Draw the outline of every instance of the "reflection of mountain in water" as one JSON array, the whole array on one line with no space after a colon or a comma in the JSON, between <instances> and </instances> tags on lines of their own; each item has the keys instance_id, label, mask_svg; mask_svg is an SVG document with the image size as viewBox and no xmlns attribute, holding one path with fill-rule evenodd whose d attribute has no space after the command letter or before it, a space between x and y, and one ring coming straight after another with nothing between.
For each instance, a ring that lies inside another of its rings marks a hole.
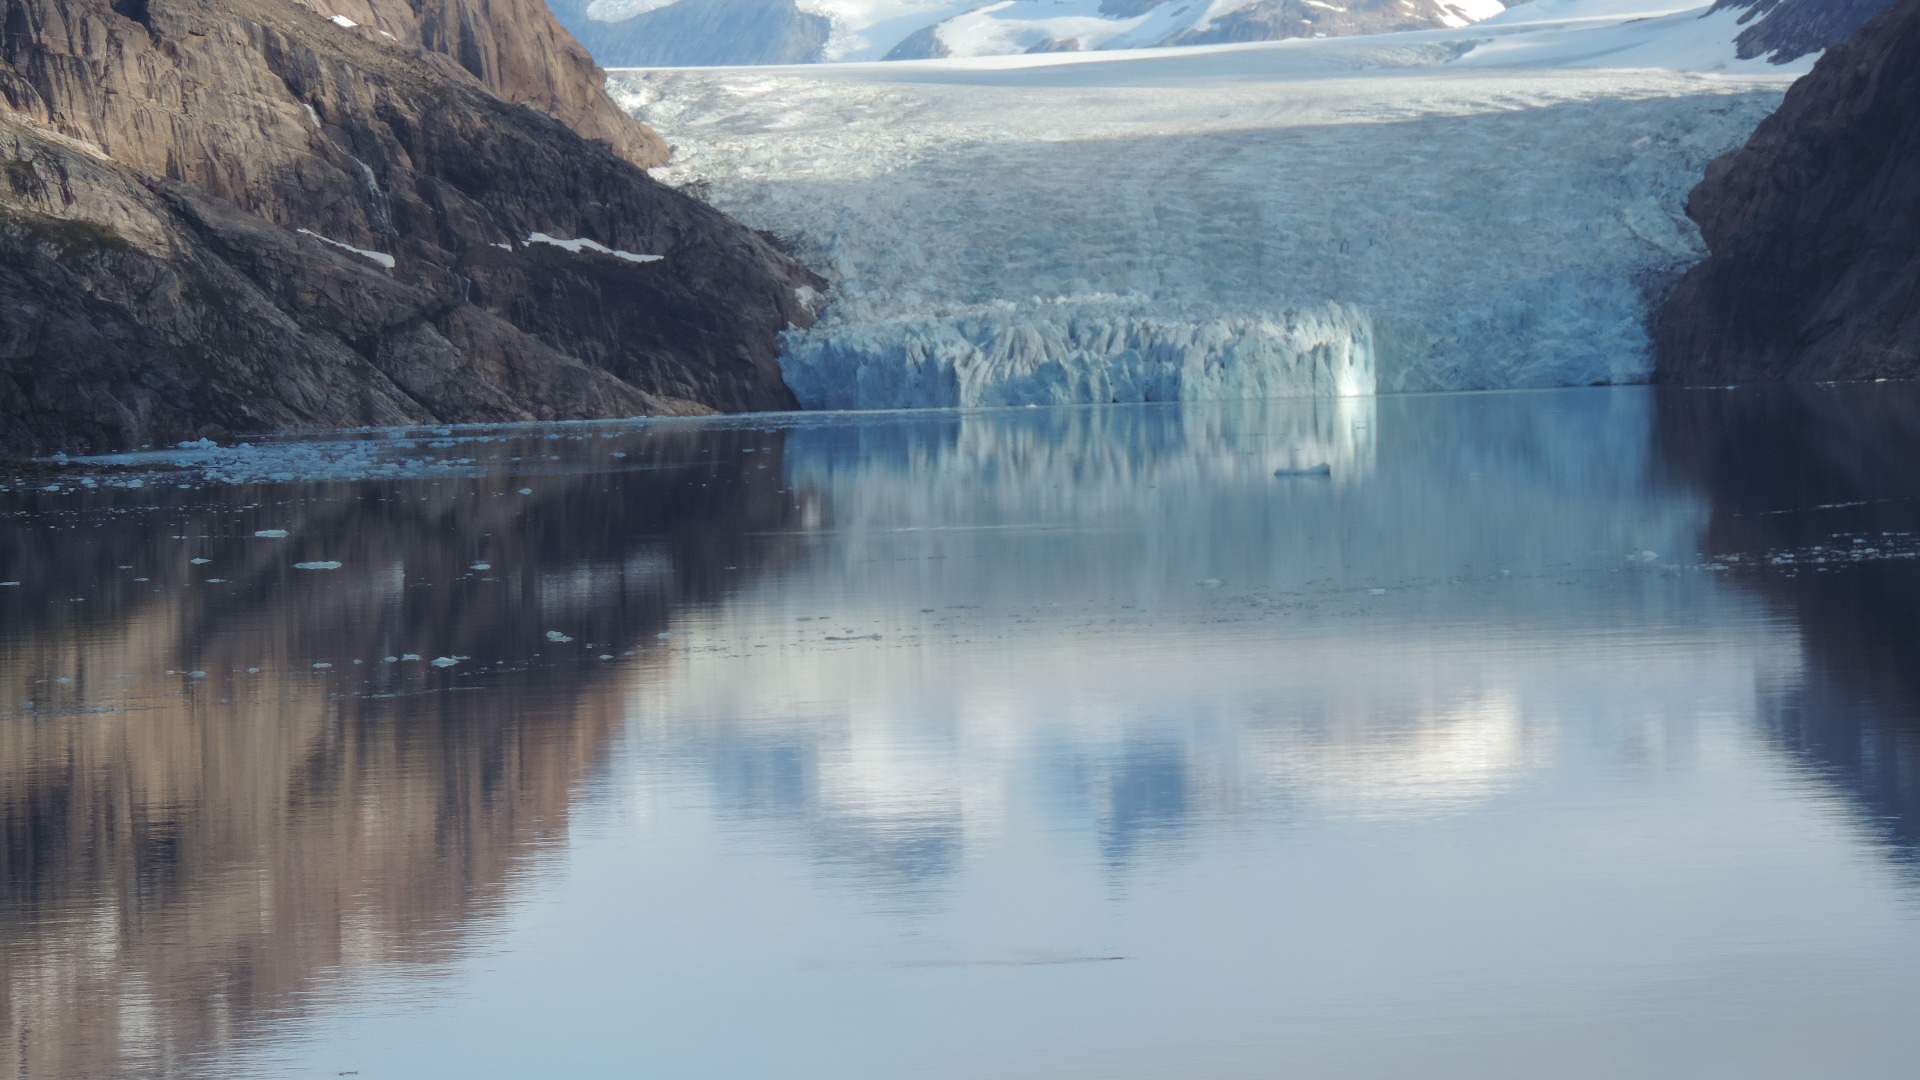
<instances>
[{"instance_id":1,"label":"reflection of mountain in water","mask_svg":"<svg viewBox=\"0 0 1920 1080\"><path fill-rule=\"evenodd\" d=\"M224 1062L277 1021L377 970L428 974L456 956L512 893L528 857L563 834L580 787L598 767L624 713L615 672L657 667L655 634L683 608L719 597L781 548L748 535L784 529L794 507L769 484L739 484L747 444L778 461L778 434L659 434L629 449L631 471L564 476L96 493L81 512L74 497L9 496L21 516L0 537L0 565L17 580L0 612L0 1007L0 1077L190 1075ZM471 657L445 670L385 656ZM341 560L339 571L293 570L305 559ZM544 630L564 630L575 642L548 642ZM255 538L267 528L289 530L288 539ZM593 657L637 652L617 665Z\"/></svg>"},{"instance_id":2,"label":"reflection of mountain in water","mask_svg":"<svg viewBox=\"0 0 1920 1080\"><path fill-rule=\"evenodd\" d=\"M1806 657L1798 678L1767 688L1765 718L1777 743L1859 801L1864 819L1908 862L1920 857L1920 558L1908 557L1920 532L1920 439L1920 397L1911 386L1851 385L1847 386L1758 388L1734 393L1677 391L1662 395L1658 439L1671 468L1709 495L1713 511L1702 546L1713 555L1737 555L1747 568L1728 575L1776 604L1799 628Z\"/></svg>"}]
</instances>

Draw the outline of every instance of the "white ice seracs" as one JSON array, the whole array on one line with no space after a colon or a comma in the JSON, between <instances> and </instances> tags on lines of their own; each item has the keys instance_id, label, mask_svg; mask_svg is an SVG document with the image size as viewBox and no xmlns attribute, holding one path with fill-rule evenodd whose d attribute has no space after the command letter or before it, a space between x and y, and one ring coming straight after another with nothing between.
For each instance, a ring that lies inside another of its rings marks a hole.
<instances>
[{"instance_id":1,"label":"white ice seracs","mask_svg":"<svg viewBox=\"0 0 1920 1080\"><path fill-rule=\"evenodd\" d=\"M1703 251L1683 201L1708 161L1742 142L1792 78L1764 65L1706 75L1674 70L1595 70L1585 66L1643 32L1627 16L1525 24L1512 12L1469 30L1200 49L777 69L686 69L614 74L615 96L675 142L675 164L655 173L672 183L701 182L715 205L784 239L833 285L812 328L787 334L783 368L808 407L911 407L1529 387L1642 381L1649 373L1648 299ZM1502 65L1481 33L1516 44L1514 65Z\"/></svg>"},{"instance_id":2,"label":"white ice seracs","mask_svg":"<svg viewBox=\"0 0 1920 1080\"><path fill-rule=\"evenodd\" d=\"M1375 392L1374 346L1371 322L1363 310L1339 303L1263 316L1153 317L1116 302L1078 304L993 304L960 314L887 320L823 334L790 333L783 367L788 383L807 408L841 409L980 406L1365 395Z\"/></svg>"}]
</instances>

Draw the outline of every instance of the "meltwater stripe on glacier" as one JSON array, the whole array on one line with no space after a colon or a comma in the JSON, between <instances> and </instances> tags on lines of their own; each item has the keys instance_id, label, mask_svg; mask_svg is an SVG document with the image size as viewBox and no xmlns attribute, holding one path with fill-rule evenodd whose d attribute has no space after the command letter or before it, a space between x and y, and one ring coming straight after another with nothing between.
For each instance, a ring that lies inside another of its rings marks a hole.
<instances>
[{"instance_id":1,"label":"meltwater stripe on glacier","mask_svg":"<svg viewBox=\"0 0 1920 1080\"><path fill-rule=\"evenodd\" d=\"M1369 395L1375 392L1375 346L1371 320L1362 308L1336 303L1270 314L1176 318L1143 314L1123 302L984 305L959 314L836 325L830 320L807 332L788 332L782 373L804 406L813 409L921 408Z\"/></svg>"}]
</instances>

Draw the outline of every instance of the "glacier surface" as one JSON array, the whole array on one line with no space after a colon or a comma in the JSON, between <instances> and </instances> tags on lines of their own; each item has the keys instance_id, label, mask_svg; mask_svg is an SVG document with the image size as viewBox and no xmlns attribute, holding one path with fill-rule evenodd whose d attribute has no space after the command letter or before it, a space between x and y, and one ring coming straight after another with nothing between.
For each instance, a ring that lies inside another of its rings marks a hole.
<instances>
[{"instance_id":1,"label":"glacier surface","mask_svg":"<svg viewBox=\"0 0 1920 1080\"><path fill-rule=\"evenodd\" d=\"M1007 405L1531 387L1643 381L1650 370L1645 315L1651 298L1703 251L1682 204L1708 161L1742 142L1803 68L1733 62L1731 20L1625 0L1540 0L1466 29L1226 47L790 68L613 71L609 88L675 145L675 162L655 175L699 192L752 226L777 233L834 286L813 329L788 332L784 368L808 408Z\"/></svg>"}]
</instances>

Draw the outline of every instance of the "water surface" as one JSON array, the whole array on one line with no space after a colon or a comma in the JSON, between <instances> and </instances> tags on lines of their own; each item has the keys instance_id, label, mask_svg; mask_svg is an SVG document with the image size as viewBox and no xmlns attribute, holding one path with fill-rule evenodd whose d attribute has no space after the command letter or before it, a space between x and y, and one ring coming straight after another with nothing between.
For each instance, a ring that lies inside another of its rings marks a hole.
<instances>
[{"instance_id":1,"label":"water surface","mask_svg":"<svg viewBox=\"0 0 1920 1080\"><path fill-rule=\"evenodd\" d=\"M0 1076L1156 1077L1868 1077L1905 1075L1920 1048L1920 739L1920 479L1920 394L1887 387L1659 394L1649 389L451 429L168 454L197 468L0 493L0 709ZM1275 478L1293 460L1329 464L1327 477Z\"/></svg>"}]
</instances>

